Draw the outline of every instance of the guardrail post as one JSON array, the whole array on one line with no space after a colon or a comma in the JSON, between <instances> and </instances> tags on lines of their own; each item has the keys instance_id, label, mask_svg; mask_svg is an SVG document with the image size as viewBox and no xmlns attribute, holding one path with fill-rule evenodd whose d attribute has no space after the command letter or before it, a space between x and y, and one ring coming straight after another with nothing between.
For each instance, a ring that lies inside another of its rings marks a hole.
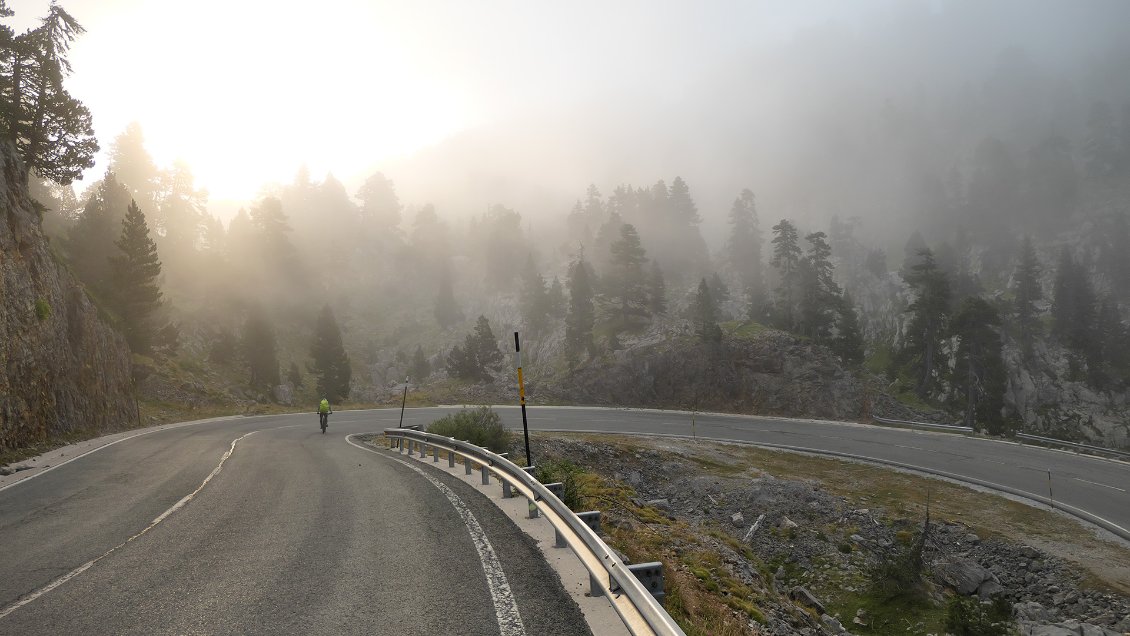
<instances>
[{"instance_id":1,"label":"guardrail post","mask_svg":"<svg viewBox=\"0 0 1130 636\"><path fill-rule=\"evenodd\" d=\"M584 512L576 513L578 518L588 526L595 533L599 535L601 532L601 511L588 511Z\"/></svg>"},{"instance_id":2,"label":"guardrail post","mask_svg":"<svg viewBox=\"0 0 1130 636\"><path fill-rule=\"evenodd\" d=\"M665 594L664 587L663 564L660 562L650 562L641 564L627 565L628 568L662 606Z\"/></svg>"},{"instance_id":3,"label":"guardrail post","mask_svg":"<svg viewBox=\"0 0 1130 636\"><path fill-rule=\"evenodd\" d=\"M488 468L486 464L482 464L481 469L482 485L486 486L489 485L489 473Z\"/></svg>"},{"instance_id":4,"label":"guardrail post","mask_svg":"<svg viewBox=\"0 0 1130 636\"><path fill-rule=\"evenodd\" d=\"M472 463L469 458L465 457L464 456L463 461L465 468L465 474L469 476L473 473L473 468Z\"/></svg>"},{"instance_id":5,"label":"guardrail post","mask_svg":"<svg viewBox=\"0 0 1130 636\"><path fill-rule=\"evenodd\" d=\"M564 484L561 482L552 482L554 483L545 484L546 488L559 499L563 501L564 493Z\"/></svg>"},{"instance_id":6,"label":"guardrail post","mask_svg":"<svg viewBox=\"0 0 1130 636\"><path fill-rule=\"evenodd\" d=\"M606 591L605 586L601 584L600 580L590 572L589 576L590 582L590 597L597 598L605 595Z\"/></svg>"},{"instance_id":7,"label":"guardrail post","mask_svg":"<svg viewBox=\"0 0 1130 636\"><path fill-rule=\"evenodd\" d=\"M433 452L433 463L438 463L439 461L439 450L438 446L432 446Z\"/></svg>"},{"instance_id":8,"label":"guardrail post","mask_svg":"<svg viewBox=\"0 0 1130 636\"><path fill-rule=\"evenodd\" d=\"M414 455L414 441L412 440L408 440L407 449L407 455L410 457Z\"/></svg>"},{"instance_id":9,"label":"guardrail post","mask_svg":"<svg viewBox=\"0 0 1130 636\"><path fill-rule=\"evenodd\" d=\"M448 450L448 458L449 468L453 468L455 465L455 455L454 451Z\"/></svg>"}]
</instances>

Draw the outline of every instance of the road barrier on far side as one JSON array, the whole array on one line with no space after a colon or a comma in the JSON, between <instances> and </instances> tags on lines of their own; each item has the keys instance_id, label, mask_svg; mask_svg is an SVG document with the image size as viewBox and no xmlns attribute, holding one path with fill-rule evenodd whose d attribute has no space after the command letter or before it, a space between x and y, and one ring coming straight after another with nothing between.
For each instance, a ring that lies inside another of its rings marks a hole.
<instances>
[{"instance_id":1,"label":"road barrier on far side","mask_svg":"<svg viewBox=\"0 0 1130 636\"><path fill-rule=\"evenodd\" d=\"M463 459L467 474L473 474L472 462L480 467L484 485L489 483L489 474L493 474L502 482L505 492L516 492L529 500L531 518L541 516L547 519L556 531L558 544L564 543L576 554L589 573L592 596L604 595L633 636L686 636L648 588L657 586L662 593L661 564L653 563L627 566L590 526L591 518L583 520L574 513L545 485L536 480L529 469L517 466L501 455L465 441L424 432L400 428L391 428L384 431L391 448L414 455L414 447L422 459L432 449L433 461L438 461L438 450L448 452L449 467L454 465L455 455ZM647 586L633 571L633 567L648 577Z\"/></svg>"},{"instance_id":2,"label":"road barrier on far side","mask_svg":"<svg viewBox=\"0 0 1130 636\"><path fill-rule=\"evenodd\" d=\"M1077 451L1083 450L1098 453L1105 453L1121 459L1130 460L1130 452L1109 448L1096 446L1077 442L1073 442L1022 433L1018 433L1014 436L1021 440L1033 441L1045 444L1061 446L1074 449Z\"/></svg>"},{"instance_id":3,"label":"road barrier on far side","mask_svg":"<svg viewBox=\"0 0 1130 636\"><path fill-rule=\"evenodd\" d=\"M943 430L961 433L971 433L975 430L970 427L954 425L932 423L909 421L872 416L873 420L883 423L900 425L931 430Z\"/></svg>"}]
</instances>

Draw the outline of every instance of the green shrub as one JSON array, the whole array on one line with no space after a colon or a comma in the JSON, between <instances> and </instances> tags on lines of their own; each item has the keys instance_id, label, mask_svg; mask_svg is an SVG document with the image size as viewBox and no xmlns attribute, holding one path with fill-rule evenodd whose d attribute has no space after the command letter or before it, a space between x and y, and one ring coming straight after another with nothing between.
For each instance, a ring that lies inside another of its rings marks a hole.
<instances>
[{"instance_id":1,"label":"green shrub","mask_svg":"<svg viewBox=\"0 0 1130 636\"><path fill-rule=\"evenodd\" d=\"M580 512L583 498L578 477L584 472L582 468L566 460L552 462L538 463L535 469L535 477L541 484L559 482L563 485L562 501L573 511Z\"/></svg>"},{"instance_id":2,"label":"green shrub","mask_svg":"<svg viewBox=\"0 0 1130 636\"><path fill-rule=\"evenodd\" d=\"M510 433L503 427L499 415L488 407L479 407L474 409L464 409L459 412L445 416L431 423L428 427L427 432L466 441L497 453L505 451L509 447Z\"/></svg>"},{"instance_id":3,"label":"green shrub","mask_svg":"<svg viewBox=\"0 0 1130 636\"><path fill-rule=\"evenodd\" d=\"M37 318L41 321L47 320L51 313L51 308L49 303L44 298L40 297L35 301L35 311Z\"/></svg>"},{"instance_id":4,"label":"green shrub","mask_svg":"<svg viewBox=\"0 0 1130 636\"><path fill-rule=\"evenodd\" d=\"M1009 633L1011 614L1011 607L1002 597L996 596L990 605L985 605L973 597L954 596L948 604L945 625L948 631L956 636L1005 636Z\"/></svg>"}]
</instances>

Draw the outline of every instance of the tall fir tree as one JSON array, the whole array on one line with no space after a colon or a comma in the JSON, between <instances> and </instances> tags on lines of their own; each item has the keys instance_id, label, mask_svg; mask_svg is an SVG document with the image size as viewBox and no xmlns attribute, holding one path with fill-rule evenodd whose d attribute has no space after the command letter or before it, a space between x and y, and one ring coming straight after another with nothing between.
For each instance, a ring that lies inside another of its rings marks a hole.
<instances>
[{"instance_id":1,"label":"tall fir tree","mask_svg":"<svg viewBox=\"0 0 1130 636\"><path fill-rule=\"evenodd\" d=\"M908 363L915 377L916 392L920 398L930 397L945 368L943 347L948 328L951 303L951 292L949 280L935 262L932 251L925 247L917 254L916 262L904 276L916 297L906 311L912 315L906 328L905 343L900 355L902 359Z\"/></svg>"},{"instance_id":2,"label":"tall fir tree","mask_svg":"<svg viewBox=\"0 0 1130 636\"><path fill-rule=\"evenodd\" d=\"M757 215L754 193L745 188L734 202L729 215L729 221L731 232L726 244L726 257L731 269L738 277L744 291L748 296L751 307L761 307L764 303L764 278L762 258L762 238ZM751 313L760 313L756 310Z\"/></svg>"},{"instance_id":3,"label":"tall fir tree","mask_svg":"<svg viewBox=\"0 0 1130 636\"><path fill-rule=\"evenodd\" d=\"M313 341L310 353L313 363L311 371L316 375L316 388L320 397L326 398L332 403L338 403L349 396L352 373L350 359L344 348L339 325L330 306L326 304L321 311L316 322Z\"/></svg>"},{"instance_id":4,"label":"tall fir tree","mask_svg":"<svg viewBox=\"0 0 1130 636\"><path fill-rule=\"evenodd\" d=\"M504 359L487 317L480 315L472 332L467 335L462 346L455 346L449 354L447 360L447 368L449 375L468 381L485 382L490 380L490 372L500 370Z\"/></svg>"},{"instance_id":5,"label":"tall fir tree","mask_svg":"<svg viewBox=\"0 0 1130 636\"><path fill-rule=\"evenodd\" d=\"M111 260L117 253L115 246L122 222L130 204L129 192L119 183L113 173L108 172L99 184L95 186L82 211L63 242L68 259L79 278L89 290L100 296L110 296L112 271Z\"/></svg>"},{"instance_id":6,"label":"tall fir tree","mask_svg":"<svg viewBox=\"0 0 1130 636\"><path fill-rule=\"evenodd\" d=\"M38 26L16 37L8 26L0 32L0 97L0 133L15 146L24 160L22 178L25 184L32 170L41 177L66 185L81 177L84 171L94 165L94 155L99 148L93 129L91 115L87 107L64 90L63 83L72 69L67 57L71 43L86 30L60 6L53 2ZM11 15L10 9L3 5L3 14Z\"/></svg>"},{"instance_id":7,"label":"tall fir tree","mask_svg":"<svg viewBox=\"0 0 1130 636\"><path fill-rule=\"evenodd\" d=\"M280 372L277 351L277 341L273 326L262 307L255 305L250 310L244 326L242 337L242 349L249 368L249 387L269 397L273 397L273 388L280 383Z\"/></svg>"},{"instance_id":8,"label":"tall fir tree","mask_svg":"<svg viewBox=\"0 0 1130 636\"><path fill-rule=\"evenodd\" d=\"M410 376L418 385L428 378L431 372L431 367L424 353L421 345L417 345L412 360L411 366L409 372Z\"/></svg>"},{"instance_id":9,"label":"tall fir tree","mask_svg":"<svg viewBox=\"0 0 1130 636\"><path fill-rule=\"evenodd\" d=\"M1040 334L1041 328L1035 303L1042 299L1042 292L1040 284L1041 266L1030 236L1025 236L1021 244L1019 258L1014 277L1014 312L1017 329L1017 334L1022 353L1026 359L1030 360L1033 352L1033 343Z\"/></svg>"},{"instance_id":10,"label":"tall fir tree","mask_svg":"<svg viewBox=\"0 0 1130 636\"><path fill-rule=\"evenodd\" d=\"M954 363L954 387L963 400L964 425L995 434L1004 433L1004 422L1002 413L1007 377L1001 353L1000 318L996 309L986 301L978 297L967 297L961 304L953 319L951 327L958 340Z\"/></svg>"},{"instance_id":11,"label":"tall fir tree","mask_svg":"<svg viewBox=\"0 0 1130 636\"><path fill-rule=\"evenodd\" d=\"M566 317L565 342L565 353L567 364L570 370L576 369L583 355L592 352L594 347L593 332L595 324L594 293L591 269L585 260L582 253L570 266L567 282L569 293L569 307Z\"/></svg>"},{"instance_id":12,"label":"tall fir tree","mask_svg":"<svg viewBox=\"0 0 1130 636\"><path fill-rule=\"evenodd\" d=\"M1096 380L1101 370L1101 343L1097 335L1097 319L1098 305L1095 292L1086 268L1076 261L1069 247L1064 246L1061 252L1054 283L1051 307L1052 321L1052 335L1071 351L1070 372L1072 376L1082 376L1084 365L1091 380Z\"/></svg>"},{"instance_id":13,"label":"tall fir tree","mask_svg":"<svg viewBox=\"0 0 1130 636\"><path fill-rule=\"evenodd\" d=\"M446 329L455 325L463 318L455 297L451 277L450 267L444 265L439 272L438 290L434 307L434 316L440 327Z\"/></svg>"},{"instance_id":14,"label":"tall fir tree","mask_svg":"<svg viewBox=\"0 0 1130 636\"><path fill-rule=\"evenodd\" d=\"M863 363L865 353L864 340L852 297L845 291L838 299L836 306L836 319L835 334L830 345L833 351L845 362L854 365Z\"/></svg>"},{"instance_id":15,"label":"tall fir tree","mask_svg":"<svg viewBox=\"0 0 1130 636\"><path fill-rule=\"evenodd\" d=\"M659 316L665 314L667 310L666 289L665 279L662 270L657 261L653 260L648 279L647 293L648 297L648 309L652 316Z\"/></svg>"},{"instance_id":16,"label":"tall fir tree","mask_svg":"<svg viewBox=\"0 0 1130 636\"><path fill-rule=\"evenodd\" d=\"M639 236L634 226L630 224L623 224L619 231L620 238L610 246L611 257L607 274L603 277L606 300L618 319L620 328L626 328L632 319L646 317L648 313L647 277L644 268L647 261L646 252L641 244Z\"/></svg>"},{"instance_id":17,"label":"tall fir tree","mask_svg":"<svg viewBox=\"0 0 1130 636\"><path fill-rule=\"evenodd\" d=\"M723 334L718 324L718 309L710 288L704 277L700 282L695 295L692 310L697 334L702 342L708 345L717 345L721 343Z\"/></svg>"},{"instance_id":18,"label":"tall fir tree","mask_svg":"<svg viewBox=\"0 0 1130 636\"><path fill-rule=\"evenodd\" d=\"M562 284L558 276L554 276L552 283L549 286L547 293L547 301L551 318L555 320L563 319L566 315L567 307L567 300L563 284Z\"/></svg>"},{"instance_id":19,"label":"tall fir tree","mask_svg":"<svg viewBox=\"0 0 1130 636\"><path fill-rule=\"evenodd\" d=\"M544 279L537 269L532 254L528 259L522 275L519 299L520 311L525 327L531 334L538 335L544 333L549 324L551 308L549 298Z\"/></svg>"},{"instance_id":20,"label":"tall fir tree","mask_svg":"<svg viewBox=\"0 0 1130 636\"><path fill-rule=\"evenodd\" d=\"M132 351L147 355L152 349L155 334L158 330L153 315L159 308L162 295L158 283L161 267L156 245L151 238L145 216L135 202L131 201L125 218L122 223L121 235L116 244L121 254L111 258L114 304L122 320L123 330Z\"/></svg>"},{"instance_id":21,"label":"tall fir tree","mask_svg":"<svg viewBox=\"0 0 1130 636\"><path fill-rule=\"evenodd\" d=\"M823 232L815 232L805 237L810 246L807 255L801 260L799 277L799 331L819 343L828 343L831 337L842 292L833 277L834 268L831 259L831 250Z\"/></svg>"},{"instance_id":22,"label":"tall fir tree","mask_svg":"<svg viewBox=\"0 0 1130 636\"><path fill-rule=\"evenodd\" d=\"M802 251L799 245L799 235L795 226L789 220L783 219L773 227L773 254L770 264L777 269L779 281L775 294L775 307L774 312L778 326L787 330L796 330L798 323L798 319L796 306L797 302Z\"/></svg>"}]
</instances>

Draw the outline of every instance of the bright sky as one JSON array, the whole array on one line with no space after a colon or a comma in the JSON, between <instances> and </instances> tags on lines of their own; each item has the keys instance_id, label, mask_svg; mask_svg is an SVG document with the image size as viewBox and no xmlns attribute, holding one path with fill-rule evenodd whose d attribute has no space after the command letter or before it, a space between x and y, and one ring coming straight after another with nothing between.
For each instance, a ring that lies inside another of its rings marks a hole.
<instances>
[{"instance_id":1,"label":"bright sky","mask_svg":"<svg viewBox=\"0 0 1130 636\"><path fill-rule=\"evenodd\" d=\"M849 16L840 2L814 2L800 9L785 0L727 3L595 2L588 0L560 3L497 0L492 2L418 0L392 3L369 0L192 0L61 0L61 4L87 28L70 55L75 70L68 89L90 107L103 149L133 120L141 123L149 150L160 167L183 158L214 200L248 200L267 182L287 182L304 163L316 177L331 171L345 181L357 181L384 161L411 154L468 128L606 93L612 100L639 84L667 87L681 75L692 75L758 40L813 20ZM45 13L47 0L10 0L18 31ZM106 167L103 156L87 179L97 178ZM646 88L632 97L646 99Z\"/></svg>"}]
</instances>

